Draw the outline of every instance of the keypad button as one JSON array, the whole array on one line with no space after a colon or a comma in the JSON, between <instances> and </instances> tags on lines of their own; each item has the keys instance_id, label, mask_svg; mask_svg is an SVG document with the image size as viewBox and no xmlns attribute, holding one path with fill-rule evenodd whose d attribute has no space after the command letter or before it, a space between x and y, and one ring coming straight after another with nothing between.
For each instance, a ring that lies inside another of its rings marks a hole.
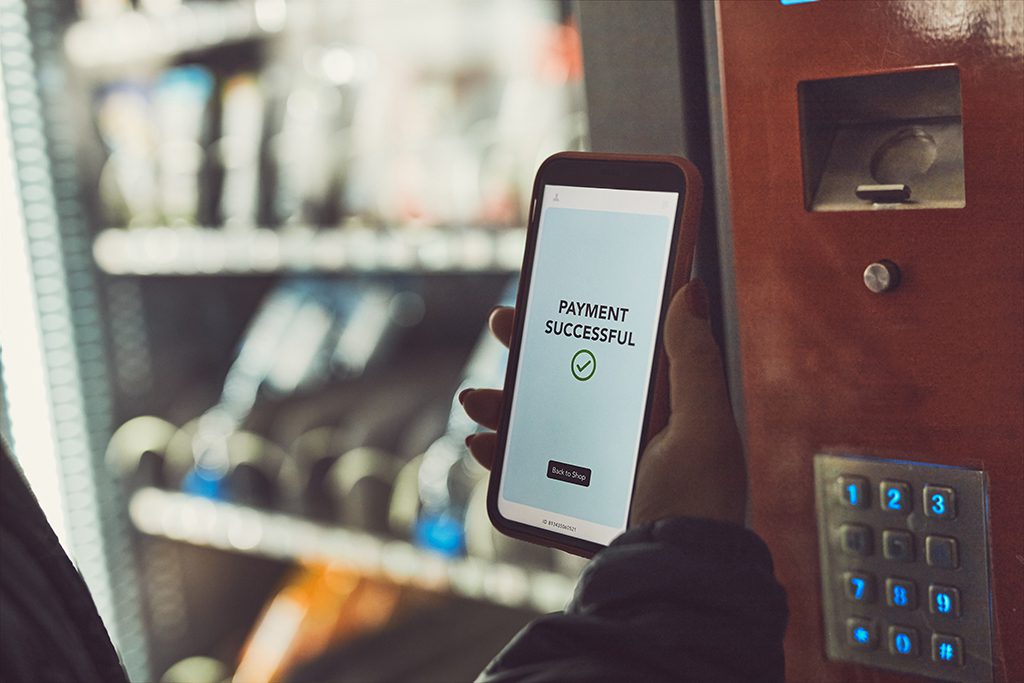
<instances>
[{"instance_id":1,"label":"keypad button","mask_svg":"<svg viewBox=\"0 0 1024 683\"><path fill-rule=\"evenodd\" d=\"M845 594L848 600L859 603L873 603L876 599L876 581L874 576L870 574L858 572L846 572L843 574L844 590Z\"/></svg>"},{"instance_id":2,"label":"keypad button","mask_svg":"<svg viewBox=\"0 0 1024 683\"><path fill-rule=\"evenodd\" d=\"M905 657L916 657L919 653L919 645L918 632L912 627L894 625L889 627L888 632L888 646L891 653L898 656Z\"/></svg>"},{"instance_id":3,"label":"keypad button","mask_svg":"<svg viewBox=\"0 0 1024 683\"><path fill-rule=\"evenodd\" d=\"M880 484L880 504L882 509L891 512L910 512L912 508L912 502L910 486L906 482L898 481L882 481Z\"/></svg>"},{"instance_id":4,"label":"keypad button","mask_svg":"<svg viewBox=\"0 0 1024 683\"><path fill-rule=\"evenodd\" d=\"M884 530L882 543L883 547L883 554L886 559L901 562L909 562L913 561L915 556L913 535L909 532L901 530Z\"/></svg>"},{"instance_id":5,"label":"keypad button","mask_svg":"<svg viewBox=\"0 0 1024 683\"><path fill-rule=\"evenodd\" d=\"M960 597L959 590L954 587L935 585L929 586L929 608L931 613L942 616L953 617L958 617L960 614Z\"/></svg>"},{"instance_id":6,"label":"keypad button","mask_svg":"<svg viewBox=\"0 0 1024 683\"><path fill-rule=\"evenodd\" d=\"M963 647L961 638L956 636L934 633L931 640L932 652L932 659L937 662L950 665L959 666L963 666Z\"/></svg>"},{"instance_id":7,"label":"keypad button","mask_svg":"<svg viewBox=\"0 0 1024 683\"><path fill-rule=\"evenodd\" d=\"M910 610L915 609L917 605L916 586L912 580L900 578L887 578L886 583L886 603L890 606Z\"/></svg>"},{"instance_id":8,"label":"keypad button","mask_svg":"<svg viewBox=\"0 0 1024 683\"><path fill-rule=\"evenodd\" d=\"M878 639L877 627L874 621L865 618L855 617L846 619L847 641L850 647L861 650L872 650L876 648Z\"/></svg>"},{"instance_id":9,"label":"keypad button","mask_svg":"<svg viewBox=\"0 0 1024 683\"><path fill-rule=\"evenodd\" d=\"M862 477L843 475L836 480L838 496L843 505L850 508L862 509L867 508L870 503L869 489L867 480Z\"/></svg>"},{"instance_id":10,"label":"keypad button","mask_svg":"<svg viewBox=\"0 0 1024 683\"><path fill-rule=\"evenodd\" d=\"M954 519L956 516L956 497L954 489L948 487L927 485L923 488L923 498L925 514L929 517L943 519Z\"/></svg>"},{"instance_id":11,"label":"keypad button","mask_svg":"<svg viewBox=\"0 0 1024 683\"><path fill-rule=\"evenodd\" d=\"M842 524L839 529L839 536L840 546L843 552L850 555L867 556L873 554L873 537L871 528L864 525L856 524Z\"/></svg>"},{"instance_id":12,"label":"keypad button","mask_svg":"<svg viewBox=\"0 0 1024 683\"><path fill-rule=\"evenodd\" d=\"M959 558L958 543L956 539L947 537L937 536L928 536L925 541L926 561L929 566L946 569L956 569L959 565Z\"/></svg>"}]
</instances>

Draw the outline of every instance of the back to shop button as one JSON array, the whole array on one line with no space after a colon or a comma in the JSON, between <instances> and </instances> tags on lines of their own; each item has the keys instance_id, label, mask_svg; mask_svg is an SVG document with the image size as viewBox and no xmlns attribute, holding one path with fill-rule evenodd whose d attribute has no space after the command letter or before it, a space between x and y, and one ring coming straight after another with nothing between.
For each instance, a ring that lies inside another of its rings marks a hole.
<instances>
[{"instance_id":1,"label":"back to shop button","mask_svg":"<svg viewBox=\"0 0 1024 683\"><path fill-rule=\"evenodd\" d=\"M552 460L548 462L548 466L547 477L553 479L586 487L589 487L591 476L591 469Z\"/></svg>"}]
</instances>

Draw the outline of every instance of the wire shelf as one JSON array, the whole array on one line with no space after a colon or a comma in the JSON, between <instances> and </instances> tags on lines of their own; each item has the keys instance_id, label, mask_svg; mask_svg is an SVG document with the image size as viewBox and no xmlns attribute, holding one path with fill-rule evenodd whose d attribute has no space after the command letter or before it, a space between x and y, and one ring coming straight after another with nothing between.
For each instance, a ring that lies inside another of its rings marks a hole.
<instances>
[{"instance_id":1,"label":"wire shelf","mask_svg":"<svg viewBox=\"0 0 1024 683\"><path fill-rule=\"evenodd\" d=\"M98 235L92 248L95 260L101 270L111 275L184 275L267 274L289 272L439 272L484 272L513 273L519 271L525 244L525 229L453 229L447 230L425 229L380 230L357 227L315 230L311 228L291 227L278 230L263 228L232 229L183 227L154 227L150 228L108 229Z\"/></svg>"},{"instance_id":2,"label":"wire shelf","mask_svg":"<svg viewBox=\"0 0 1024 683\"><path fill-rule=\"evenodd\" d=\"M370 574L382 575L396 582L512 607L522 607L548 612L562 609L573 593L575 579L560 573L533 569L471 557L447 558L401 540L383 538L363 532L326 525L289 515L264 511L154 488L144 488L134 494L129 505L130 517L137 529L144 533L200 546L281 560L299 560L333 562Z\"/></svg>"}]
</instances>

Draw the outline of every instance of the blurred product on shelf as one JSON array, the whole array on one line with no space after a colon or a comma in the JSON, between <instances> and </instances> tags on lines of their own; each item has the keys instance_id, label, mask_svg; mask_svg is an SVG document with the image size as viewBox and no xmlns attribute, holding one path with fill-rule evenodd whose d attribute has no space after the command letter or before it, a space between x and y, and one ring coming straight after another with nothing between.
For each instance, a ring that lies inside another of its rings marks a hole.
<instances>
[{"instance_id":1,"label":"blurred product on shelf","mask_svg":"<svg viewBox=\"0 0 1024 683\"><path fill-rule=\"evenodd\" d=\"M219 206L219 217L226 227L251 227L267 222L267 217L260 215L260 179L261 147L264 131L264 104L262 91L256 76L248 72L230 77L223 87L221 108L222 112L221 137L217 145L224 176Z\"/></svg>"},{"instance_id":2,"label":"blurred product on shelf","mask_svg":"<svg viewBox=\"0 0 1024 683\"><path fill-rule=\"evenodd\" d=\"M106 452L106 464L130 491L148 486L167 487L165 468L168 446L178 429L175 425L161 418L146 415L133 418L118 427L109 441Z\"/></svg>"},{"instance_id":3,"label":"blurred product on shelf","mask_svg":"<svg viewBox=\"0 0 1024 683\"><path fill-rule=\"evenodd\" d=\"M273 188L269 194L272 198L270 222L274 224L326 226L338 224L343 211L341 189L351 114L346 106L351 94L310 73L297 83L289 77L286 81L280 73L268 74L267 83L279 85L280 96L274 96L273 130L269 142L269 156L268 177L263 185Z\"/></svg>"},{"instance_id":4,"label":"blurred product on shelf","mask_svg":"<svg viewBox=\"0 0 1024 683\"><path fill-rule=\"evenodd\" d=\"M157 417L138 417L124 424L114 435L108 448L108 461L121 475L146 484L162 484L210 497L269 506L299 499L297 478L281 475L295 473L279 447L262 437L241 431L261 397L281 399L325 385L331 380L359 377L378 355L386 352L397 330L417 325L422 317L422 298L415 292L392 285L294 279L278 284L263 302L246 331L226 375L218 402L180 431Z\"/></svg>"},{"instance_id":5,"label":"blurred product on shelf","mask_svg":"<svg viewBox=\"0 0 1024 683\"><path fill-rule=\"evenodd\" d=\"M211 657L199 656L192 656L177 662L164 672L160 679L160 683L230 683L232 678L230 670L224 663Z\"/></svg>"},{"instance_id":6,"label":"blurred product on shelf","mask_svg":"<svg viewBox=\"0 0 1024 683\"><path fill-rule=\"evenodd\" d=\"M109 155L99 180L100 192L108 220L116 224L151 225L163 222L170 225L191 225L209 217L202 212L201 190L207 187L208 171L204 161L210 100L214 85L212 74L203 67L192 65L166 70L153 84L143 81L121 81L104 86L97 92L96 123Z\"/></svg>"},{"instance_id":7,"label":"blurred product on shelf","mask_svg":"<svg viewBox=\"0 0 1024 683\"><path fill-rule=\"evenodd\" d=\"M552 4L446 0L425 5L411 2L281 3L274 12L283 15L285 28L261 49L276 58L263 64L252 57L211 68L203 65L204 40L168 39L167 63L186 52L191 63L161 68L159 61L137 70L133 79L105 81L102 73L89 75L96 84L96 122L110 155L100 185L107 226L196 225L238 227L294 225L328 227L356 218L370 226L510 227L525 224L534 168L552 151L585 146L578 34L572 25L552 22ZM250 7L257 24L272 2L148 3L145 10L119 14L120 3L88 3L82 10L114 27L134 16L145 27L193 11L196 28L219 23L212 8L222 5L225 17ZM68 32L67 48L72 64L90 65L91 33L102 29L82 25Z\"/></svg>"},{"instance_id":8,"label":"blurred product on shelf","mask_svg":"<svg viewBox=\"0 0 1024 683\"><path fill-rule=\"evenodd\" d=\"M459 393L466 388L473 387L502 386L508 355L507 350L498 342L485 324L475 348L470 356L450 405L447 429L444 434L426 450L417 471L421 504L414 531L416 543L447 555L460 555L465 549L466 514L471 492L477 481L485 477L486 471L475 462L465 448L464 438L479 428L465 413L458 398ZM507 285L497 305L510 305L514 303L519 279L515 276Z\"/></svg>"},{"instance_id":9,"label":"blurred product on shelf","mask_svg":"<svg viewBox=\"0 0 1024 683\"><path fill-rule=\"evenodd\" d=\"M325 565L299 566L286 580L280 591L272 597L254 626L242 651L237 669L232 679L233 683L266 683L287 679L289 671L299 664L311 660L328 648L385 625L394 617L402 602L409 602L407 595L415 590L341 568Z\"/></svg>"},{"instance_id":10,"label":"blurred product on shelf","mask_svg":"<svg viewBox=\"0 0 1024 683\"><path fill-rule=\"evenodd\" d=\"M173 487L197 496L271 509L277 508L282 500L287 500L293 495L288 487L292 482L279 476L287 456L281 448L259 435L237 429L223 433L216 427L202 426L205 415L188 423L178 430L169 444L165 470L169 482Z\"/></svg>"},{"instance_id":11,"label":"blurred product on shelf","mask_svg":"<svg viewBox=\"0 0 1024 683\"><path fill-rule=\"evenodd\" d=\"M160 75L153 88L152 103L156 145L155 155L158 169L159 203L164 221L169 225L192 225L207 219L200 202L201 190L209 185L203 172L205 156L205 141L208 137L210 102L214 89L213 77L208 69L194 65L172 68Z\"/></svg>"},{"instance_id":12,"label":"blurred product on shelf","mask_svg":"<svg viewBox=\"0 0 1024 683\"><path fill-rule=\"evenodd\" d=\"M148 87L145 83L125 81L111 84L98 91L95 106L96 125L109 155L99 177L99 192L108 221L128 224L135 222L155 225L161 218L160 214L157 172L154 148L156 143L151 124Z\"/></svg>"},{"instance_id":13,"label":"blurred product on shelf","mask_svg":"<svg viewBox=\"0 0 1024 683\"><path fill-rule=\"evenodd\" d=\"M385 535L389 529L389 512L394 482L400 467L396 456L380 449L360 447L345 453L337 459L328 472L327 478L341 512L340 517L349 527Z\"/></svg>"}]
</instances>

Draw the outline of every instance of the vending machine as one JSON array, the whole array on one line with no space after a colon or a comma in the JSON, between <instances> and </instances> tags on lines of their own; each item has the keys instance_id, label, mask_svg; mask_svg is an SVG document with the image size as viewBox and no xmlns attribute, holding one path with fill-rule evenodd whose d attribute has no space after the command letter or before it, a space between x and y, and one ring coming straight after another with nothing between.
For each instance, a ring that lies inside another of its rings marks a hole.
<instances>
[{"instance_id":1,"label":"vending machine","mask_svg":"<svg viewBox=\"0 0 1024 683\"><path fill-rule=\"evenodd\" d=\"M1018 681L1024 677L1024 494L1024 2L722 0L716 3L654 3L642 10L584 5L581 25L595 150L629 147L680 152L695 159L711 186L713 214L705 217L703 274L722 292L720 330L729 361L733 395L745 437L750 484L751 526L767 541L789 598L790 621L786 642L787 679L793 681ZM643 87L649 99L619 117L620 127L602 129L601 98L614 102L616 88ZM634 41L625 26L657 27ZM672 133L653 140L646 131L658 126Z\"/></svg>"}]
</instances>

